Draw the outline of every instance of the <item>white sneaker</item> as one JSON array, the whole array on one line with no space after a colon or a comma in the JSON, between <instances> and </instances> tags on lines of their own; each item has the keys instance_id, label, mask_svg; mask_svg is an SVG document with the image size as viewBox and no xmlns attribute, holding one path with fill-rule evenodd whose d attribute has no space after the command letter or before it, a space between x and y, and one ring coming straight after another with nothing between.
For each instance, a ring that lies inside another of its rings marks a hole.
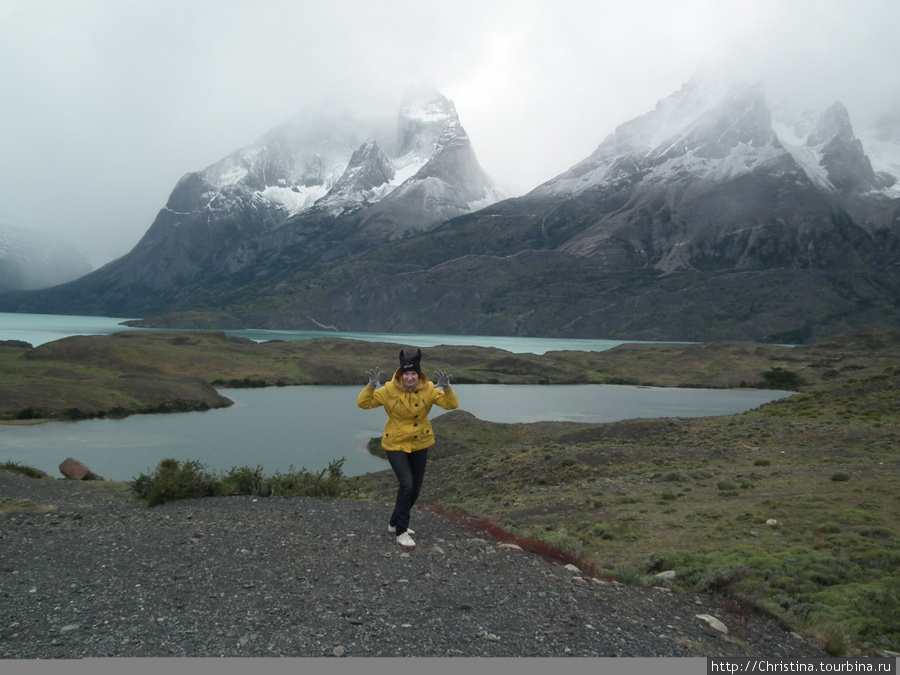
<instances>
[{"instance_id":1,"label":"white sneaker","mask_svg":"<svg viewBox=\"0 0 900 675\"><path fill-rule=\"evenodd\" d=\"M396 532L396 527L392 525L389 525L387 531L391 534L395 534ZM406 532L410 534L410 535L414 535L415 531L410 528L407 528Z\"/></svg>"},{"instance_id":2,"label":"white sneaker","mask_svg":"<svg viewBox=\"0 0 900 675\"><path fill-rule=\"evenodd\" d=\"M416 545L414 541L410 536L408 530L397 536L397 542L402 546L406 548L414 548Z\"/></svg>"}]
</instances>

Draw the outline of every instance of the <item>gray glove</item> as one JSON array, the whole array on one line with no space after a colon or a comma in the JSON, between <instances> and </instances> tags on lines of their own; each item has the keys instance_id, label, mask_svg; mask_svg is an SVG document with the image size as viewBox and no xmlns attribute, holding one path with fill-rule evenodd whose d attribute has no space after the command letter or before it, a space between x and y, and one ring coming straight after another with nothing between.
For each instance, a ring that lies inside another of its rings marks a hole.
<instances>
[{"instance_id":1,"label":"gray glove","mask_svg":"<svg viewBox=\"0 0 900 675\"><path fill-rule=\"evenodd\" d=\"M373 389L377 389L380 385L380 379L382 372L379 367L376 367L366 372L366 374L369 379L368 386L372 387Z\"/></svg>"},{"instance_id":2,"label":"gray glove","mask_svg":"<svg viewBox=\"0 0 900 675\"><path fill-rule=\"evenodd\" d=\"M450 377L452 376L444 371L437 370L435 373L437 377L436 386L440 388L445 390L450 388Z\"/></svg>"}]
</instances>

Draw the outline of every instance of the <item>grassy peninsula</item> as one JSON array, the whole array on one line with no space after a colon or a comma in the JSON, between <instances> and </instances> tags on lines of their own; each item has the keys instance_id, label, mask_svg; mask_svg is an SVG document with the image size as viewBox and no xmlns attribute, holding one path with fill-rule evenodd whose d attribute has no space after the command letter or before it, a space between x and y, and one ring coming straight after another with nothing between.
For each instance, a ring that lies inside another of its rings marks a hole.
<instances>
[{"instance_id":1,"label":"grassy peninsula","mask_svg":"<svg viewBox=\"0 0 900 675\"><path fill-rule=\"evenodd\" d=\"M392 373L398 350L412 346L326 338L295 342L274 341L261 343L216 332L125 332L108 336L75 336L33 347L17 341L0 342L0 420L71 419L227 407L231 402L220 391L226 388L301 385L364 385L364 372L375 365ZM630 384L651 386L725 388L756 387L809 391L879 374L900 358L897 331L870 331L797 348L740 342L696 344L626 344L604 352L551 352L541 355L511 353L501 349L455 346L436 346L425 350L429 370L443 369L453 374L453 382L472 384Z\"/></svg>"}]
</instances>

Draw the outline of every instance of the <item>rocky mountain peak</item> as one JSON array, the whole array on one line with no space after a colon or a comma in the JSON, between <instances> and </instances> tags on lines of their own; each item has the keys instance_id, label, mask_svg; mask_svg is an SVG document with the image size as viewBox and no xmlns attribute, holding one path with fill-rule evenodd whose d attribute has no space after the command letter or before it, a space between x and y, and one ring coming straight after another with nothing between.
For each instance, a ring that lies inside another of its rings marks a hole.
<instances>
[{"instance_id":1,"label":"rocky mountain peak","mask_svg":"<svg viewBox=\"0 0 900 675\"><path fill-rule=\"evenodd\" d=\"M352 154L344 172L325 197L319 200L316 205L317 208L330 210L333 216L354 211L371 200L377 201L381 193L388 189L395 176L395 170L392 162L381 149L375 139L365 143Z\"/></svg>"},{"instance_id":2,"label":"rocky mountain peak","mask_svg":"<svg viewBox=\"0 0 900 675\"><path fill-rule=\"evenodd\" d=\"M404 96L398 119L398 130L397 153L398 157L410 156L425 160L433 155L441 138L445 136L448 128L460 128L458 115L453 103L429 85L422 85L408 89Z\"/></svg>"},{"instance_id":3,"label":"rocky mountain peak","mask_svg":"<svg viewBox=\"0 0 900 675\"><path fill-rule=\"evenodd\" d=\"M892 176L875 172L861 142L854 134L848 110L838 101L823 112L814 130L810 133L805 145L815 149L819 157L819 164L825 171L829 182L840 193L846 194L861 193L890 187L896 181Z\"/></svg>"},{"instance_id":4,"label":"rocky mountain peak","mask_svg":"<svg viewBox=\"0 0 900 675\"><path fill-rule=\"evenodd\" d=\"M849 114L845 106L837 101L823 112L816 125L807 138L807 146L813 146L820 145L833 140L838 140L842 142L851 142L855 139Z\"/></svg>"},{"instance_id":5,"label":"rocky mountain peak","mask_svg":"<svg viewBox=\"0 0 900 675\"><path fill-rule=\"evenodd\" d=\"M614 186L623 182L668 183L673 181L724 180L746 172L784 152L772 127L762 85L758 83L729 83L718 80L695 79L683 86L678 92L659 102L654 110L620 126L604 140L594 153L569 171L537 188L536 194L555 194L578 193L603 186Z\"/></svg>"},{"instance_id":6,"label":"rocky mountain peak","mask_svg":"<svg viewBox=\"0 0 900 675\"><path fill-rule=\"evenodd\" d=\"M744 155L759 151L777 141L771 126L770 114L765 102L762 84L752 84L735 88L694 117L654 149L657 165L689 155L694 158L704 160L721 160L735 153Z\"/></svg>"}]
</instances>

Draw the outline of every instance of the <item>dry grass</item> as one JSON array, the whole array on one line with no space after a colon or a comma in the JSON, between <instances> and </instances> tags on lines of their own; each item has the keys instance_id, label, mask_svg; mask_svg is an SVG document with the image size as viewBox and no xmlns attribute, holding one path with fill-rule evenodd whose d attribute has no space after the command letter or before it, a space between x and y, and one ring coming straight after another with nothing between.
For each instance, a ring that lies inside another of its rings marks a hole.
<instances>
[{"instance_id":1,"label":"dry grass","mask_svg":"<svg viewBox=\"0 0 900 675\"><path fill-rule=\"evenodd\" d=\"M29 500L16 500L5 498L0 498L0 515L3 515L20 512L33 512L41 514L51 514L57 512L57 507L53 505L44 505L35 503Z\"/></svg>"}]
</instances>

